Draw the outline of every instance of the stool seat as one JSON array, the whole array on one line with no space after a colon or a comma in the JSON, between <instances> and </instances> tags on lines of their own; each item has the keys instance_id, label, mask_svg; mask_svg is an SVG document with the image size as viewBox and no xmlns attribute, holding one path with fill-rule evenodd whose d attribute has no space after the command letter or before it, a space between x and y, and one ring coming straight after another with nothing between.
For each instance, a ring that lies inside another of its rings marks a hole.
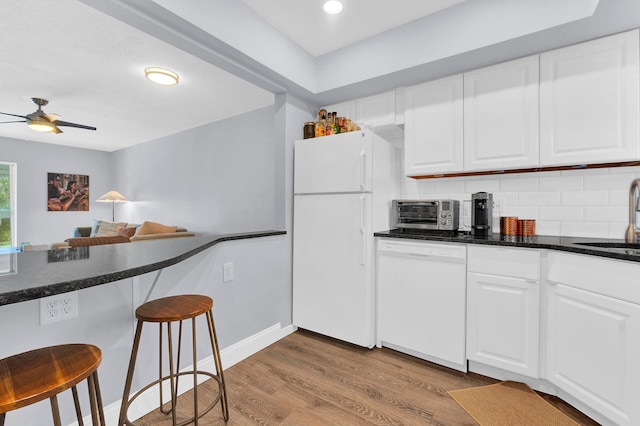
<instances>
[{"instance_id":1,"label":"stool seat","mask_svg":"<svg viewBox=\"0 0 640 426\"><path fill-rule=\"evenodd\" d=\"M37 349L19 354L0 360L0 414L30 405L60 393L68 389L84 380L97 369L101 361L101 351L97 346L82 344L68 344Z\"/></svg>"},{"instance_id":2,"label":"stool seat","mask_svg":"<svg viewBox=\"0 0 640 426\"><path fill-rule=\"evenodd\" d=\"M210 297L201 295L177 295L158 299L147 302L136 309L135 314L138 320L149 322L166 322L179 321L195 317L204 314L212 309L213 301Z\"/></svg>"},{"instance_id":3,"label":"stool seat","mask_svg":"<svg viewBox=\"0 0 640 426\"><path fill-rule=\"evenodd\" d=\"M7 412L28 406L46 399L50 400L54 426L61 426L61 421L57 395L69 389L72 390L73 397L78 424L83 425L82 414L76 385L87 379L89 391L89 402L91 410L91 418L94 426L105 425L104 415L98 380L97 370L101 362L102 356L101 351L98 347L88 344L65 344L41 348L8 357L0 360L0 426L4 425Z\"/></svg>"}]
</instances>

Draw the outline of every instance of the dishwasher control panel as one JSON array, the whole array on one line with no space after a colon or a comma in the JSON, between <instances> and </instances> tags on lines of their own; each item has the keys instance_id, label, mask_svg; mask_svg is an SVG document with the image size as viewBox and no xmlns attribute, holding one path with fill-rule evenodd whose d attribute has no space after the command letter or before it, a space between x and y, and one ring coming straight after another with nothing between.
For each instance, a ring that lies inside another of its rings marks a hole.
<instances>
[{"instance_id":1,"label":"dishwasher control panel","mask_svg":"<svg viewBox=\"0 0 640 426\"><path fill-rule=\"evenodd\" d=\"M442 243L424 242L380 240L378 250L381 255L385 253L392 255L408 255L425 257L440 258L444 260L448 259L454 261L466 261L466 244L450 244Z\"/></svg>"}]
</instances>

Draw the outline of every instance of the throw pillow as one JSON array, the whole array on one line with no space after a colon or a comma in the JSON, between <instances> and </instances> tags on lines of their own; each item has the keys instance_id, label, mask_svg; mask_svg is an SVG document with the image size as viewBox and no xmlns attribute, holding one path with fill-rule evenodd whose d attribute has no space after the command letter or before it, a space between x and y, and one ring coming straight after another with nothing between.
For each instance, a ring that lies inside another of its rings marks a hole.
<instances>
[{"instance_id":1,"label":"throw pillow","mask_svg":"<svg viewBox=\"0 0 640 426\"><path fill-rule=\"evenodd\" d=\"M134 227L124 227L126 228L119 229L117 233L118 236L125 236L129 238L130 238L135 234L136 230L136 228Z\"/></svg>"},{"instance_id":2,"label":"throw pillow","mask_svg":"<svg viewBox=\"0 0 640 426\"><path fill-rule=\"evenodd\" d=\"M140 226L137 230L135 235L159 234L164 233L173 233L177 231L177 226L168 226L153 222L145 221Z\"/></svg>"},{"instance_id":3,"label":"throw pillow","mask_svg":"<svg viewBox=\"0 0 640 426\"><path fill-rule=\"evenodd\" d=\"M113 222L98 220L93 219L92 224L91 235L92 237L101 236L113 236L117 235L118 229L123 229L127 223Z\"/></svg>"}]
</instances>

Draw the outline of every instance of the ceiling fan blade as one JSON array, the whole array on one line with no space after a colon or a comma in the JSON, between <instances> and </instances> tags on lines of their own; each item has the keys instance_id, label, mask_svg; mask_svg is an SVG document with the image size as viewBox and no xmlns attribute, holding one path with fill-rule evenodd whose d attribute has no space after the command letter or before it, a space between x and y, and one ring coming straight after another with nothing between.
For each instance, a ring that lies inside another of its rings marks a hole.
<instances>
[{"instance_id":1,"label":"ceiling fan blade","mask_svg":"<svg viewBox=\"0 0 640 426\"><path fill-rule=\"evenodd\" d=\"M52 132L52 133L56 134L63 133L62 129L61 131L57 126L54 126Z\"/></svg>"},{"instance_id":2,"label":"ceiling fan blade","mask_svg":"<svg viewBox=\"0 0 640 426\"><path fill-rule=\"evenodd\" d=\"M47 119L47 120L51 122L55 121L60 117L58 114L52 113L48 113L43 115L43 117Z\"/></svg>"},{"instance_id":3,"label":"ceiling fan blade","mask_svg":"<svg viewBox=\"0 0 640 426\"><path fill-rule=\"evenodd\" d=\"M21 115L13 114L0 112L0 114L11 116L22 118L26 119L28 117Z\"/></svg>"},{"instance_id":4,"label":"ceiling fan blade","mask_svg":"<svg viewBox=\"0 0 640 426\"><path fill-rule=\"evenodd\" d=\"M84 125L73 123L57 120L56 120L52 122L55 126L63 126L72 127L89 130L97 130L96 127Z\"/></svg>"},{"instance_id":5,"label":"ceiling fan blade","mask_svg":"<svg viewBox=\"0 0 640 426\"><path fill-rule=\"evenodd\" d=\"M13 123L23 123L27 121L25 120L19 120L15 121L4 121L0 122L0 124Z\"/></svg>"}]
</instances>

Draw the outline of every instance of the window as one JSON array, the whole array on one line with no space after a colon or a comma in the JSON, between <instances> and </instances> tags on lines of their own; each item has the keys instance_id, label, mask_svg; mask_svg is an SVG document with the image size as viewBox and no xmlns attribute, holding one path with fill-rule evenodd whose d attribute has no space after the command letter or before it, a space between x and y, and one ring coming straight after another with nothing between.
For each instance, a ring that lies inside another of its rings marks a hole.
<instances>
[{"instance_id":1,"label":"window","mask_svg":"<svg viewBox=\"0 0 640 426\"><path fill-rule=\"evenodd\" d=\"M16 223L16 164L0 162L0 249L4 248L17 246Z\"/></svg>"}]
</instances>

